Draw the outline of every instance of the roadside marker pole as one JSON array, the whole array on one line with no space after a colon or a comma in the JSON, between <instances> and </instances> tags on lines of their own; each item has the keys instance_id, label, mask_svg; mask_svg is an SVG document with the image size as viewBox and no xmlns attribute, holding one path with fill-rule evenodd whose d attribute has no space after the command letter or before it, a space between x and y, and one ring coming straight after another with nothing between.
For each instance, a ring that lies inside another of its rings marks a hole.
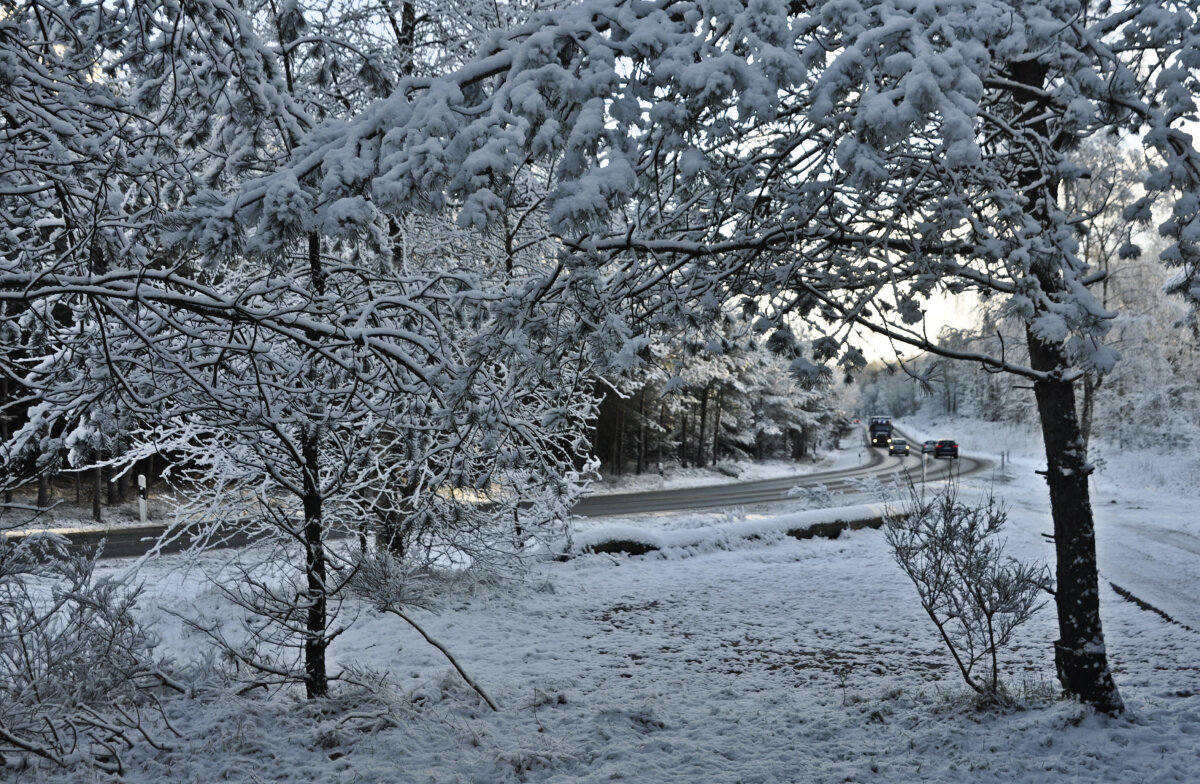
<instances>
[{"instance_id":1,"label":"roadside marker pole","mask_svg":"<svg viewBox=\"0 0 1200 784\"><path fill-rule=\"evenodd\" d=\"M148 514L147 488L146 475L138 474L138 502L140 522L144 525L147 521Z\"/></svg>"}]
</instances>

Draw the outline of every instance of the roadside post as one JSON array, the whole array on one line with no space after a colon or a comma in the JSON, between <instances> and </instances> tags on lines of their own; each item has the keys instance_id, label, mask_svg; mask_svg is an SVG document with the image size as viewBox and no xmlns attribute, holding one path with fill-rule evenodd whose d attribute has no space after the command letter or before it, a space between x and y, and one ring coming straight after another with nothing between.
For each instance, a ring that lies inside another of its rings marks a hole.
<instances>
[{"instance_id":1,"label":"roadside post","mask_svg":"<svg viewBox=\"0 0 1200 784\"><path fill-rule=\"evenodd\" d=\"M142 474L138 474L138 502L140 522L144 525L147 521L148 514L147 483L146 476Z\"/></svg>"}]
</instances>

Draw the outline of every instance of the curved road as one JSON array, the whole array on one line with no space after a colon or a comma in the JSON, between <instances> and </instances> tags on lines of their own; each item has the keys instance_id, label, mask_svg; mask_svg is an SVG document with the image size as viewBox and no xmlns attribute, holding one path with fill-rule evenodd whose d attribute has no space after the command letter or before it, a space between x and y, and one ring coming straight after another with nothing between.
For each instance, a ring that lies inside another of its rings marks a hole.
<instances>
[{"instance_id":1,"label":"curved road","mask_svg":"<svg viewBox=\"0 0 1200 784\"><path fill-rule=\"evenodd\" d=\"M883 449L864 446L870 456L867 463L856 467L762 480L674 489L590 496L583 497L572 510L577 514L592 517L703 509L737 508L754 504L792 502L789 490L797 486L813 488L822 485L831 492L853 493L861 489L858 483L872 475L888 482L893 477L907 472L916 483L922 481L922 458L919 453L905 458L888 456ZM955 476L971 474L992 467L990 461L964 456L957 460L937 460L929 458L925 476L926 481L945 479L951 473Z\"/></svg>"},{"instance_id":2,"label":"curved road","mask_svg":"<svg viewBox=\"0 0 1200 784\"><path fill-rule=\"evenodd\" d=\"M905 458L887 456L885 450L864 445L869 461L854 467L771 479L674 489L590 496L582 498L572 510L576 514L590 517L627 515L687 510L737 508L751 505L794 502L788 491L797 486L812 487L823 485L831 492L853 493L860 490L858 482L873 475L886 482L906 471L916 483L922 481L922 457L919 453ZM165 529L155 526L66 533L72 545L93 548L102 540L106 540L103 558L136 557L145 554ZM926 481L940 480L950 475L966 475L991 467L990 461L964 456L957 460L928 460L924 477ZM221 547L239 546L248 542L249 538L236 531L221 541ZM185 535L163 547L162 552L176 552L191 545L190 537Z\"/></svg>"}]
</instances>

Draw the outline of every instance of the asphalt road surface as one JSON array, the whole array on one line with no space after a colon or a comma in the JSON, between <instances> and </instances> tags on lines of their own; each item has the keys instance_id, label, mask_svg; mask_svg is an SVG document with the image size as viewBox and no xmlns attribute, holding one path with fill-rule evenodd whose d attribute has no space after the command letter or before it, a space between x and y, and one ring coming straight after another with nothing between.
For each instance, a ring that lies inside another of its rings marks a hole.
<instances>
[{"instance_id":1,"label":"asphalt road surface","mask_svg":"<svg viewBox=\"0 0 1200 784\"><path fill-rule=\"evenodd\" d=\"M788 491L798 486L814 488L822 484L830 492L851 495L860 490L859 482L873 475L886 483L906 471L917 483L922 480L922 457L919 452L904 458L886 455L886 450L867 446L861 448L865 462L855 467L770 479L685 488L592 496L585 497L572 509L576 514L589 517L616 516L704 509L733 509L751 506L797 503ZM137 557L146 553L164 531L162 525L94 531L71 532L66 535L74 546L93 548L105 539L103 558ZM952 475L965 475L990 468L990 461L963 456L956 460L934 459L930 455L924 467L924 481L941 481ZM251 540L232 526L229 535L223 538L218 546L233 547L244 545ZM161 548L164 553L180 551L193 543L186 534Z\"/></svg>"},{"instance_id":2,"label":"asphalt road surface","mask_svg":"<svg viewBox=\"0 0 1200 784\"><path fill-rule=\"evenodd\" d=\"M860 491L860 482L873 475L886 482L906 472L916 482L922 481L922 458L919 453L908 457L888 456L885 449L862 446L868 462L856 467L770 479L675 489L589 496L585 497L572 509L576 514L593 517L704 509L740 508L753 505L795 502L789 491L797 487L815 488L822 485L831 493L840 492L850 495ZM945 480L949 475L960 476L991 468L990 461L963 456L956 460L930 458L925 469L925 481Z\"/></svg>"}]
</instances>

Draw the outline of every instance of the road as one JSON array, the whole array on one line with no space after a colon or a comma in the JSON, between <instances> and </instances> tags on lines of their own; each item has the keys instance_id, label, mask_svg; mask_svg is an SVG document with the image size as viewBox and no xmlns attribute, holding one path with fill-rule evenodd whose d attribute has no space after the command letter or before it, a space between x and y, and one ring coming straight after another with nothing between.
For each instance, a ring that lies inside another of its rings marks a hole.
<instances>
[{"instance_id":1,"label":"road","mask_svg":"<svg viewBox=\"0 0 1200 784\"><path fill-rule=\"evenodd\" d=\"M101 559L139 557L147 553L167 530L160 524L134 527L121 527L99 530L81 530L61 532L75 548L95 549L103 540L104 546ZM229 530L222 533L219 542L211 546L217 548L239 547L252 542L254 538L231 526ZM193 546L193 537L185 533L160 547L161 554L179 552Z\"/></svg>"},{"instance_id":2,"label":"road","mask_svg":"<svg viewBox=\"0 0 1200 784\"><path fill-rule=\"evenodd\" d=\"M903 472L908 472L916 482L922 480L922 457L918 454L904 458L887 456L884 450L863 445L861 449L866 462L858 466L771 479L674 489L590 496L582 498L573 509L575 514L588 517L617 516L705 509L725 509L774 504L796 503L788 491L797 486L813 488L822 485L831 493L857 494L861 489L860 483L872 475L887 483ZM105 539L104 558L138 557L144 554L165 530L162 526L151 526L65 533L74 546L93 548ZM944 480L951 471L956 475L965 475L990 468L990 461L964 456L957 460L935 460L929 457L925 477L927 481ZM220 542L222 547L241 546L250 540L234 529ZM191 538L185 535L161 548L164 553L179 551L191 545Z\"/></svg>"},{"instance_id":3,"label":"road","mask_svg":"<svg viewBox=\"0 0 1200 784\"><path fill-rule=\"evenodd\" d=\"M863 446L868 462L851 468L803 474L772 479L684 488L591 496L585 497L573 508L576 514L592 517L707 509L736 508L764 504L795 502L788 492L795 487L815 488L822 485L830 492L851 495L861 491L861 482L872 475L888 483L894 477L906 471L918 483L922 478L922 457L918 454L904 458L886 456L886 450ZM991 468L991 461L964 456L957 460L936 460L929 457L925 480L930 481L943 480L950 474L965 475Z\"/></svg>"}]
</instances>

